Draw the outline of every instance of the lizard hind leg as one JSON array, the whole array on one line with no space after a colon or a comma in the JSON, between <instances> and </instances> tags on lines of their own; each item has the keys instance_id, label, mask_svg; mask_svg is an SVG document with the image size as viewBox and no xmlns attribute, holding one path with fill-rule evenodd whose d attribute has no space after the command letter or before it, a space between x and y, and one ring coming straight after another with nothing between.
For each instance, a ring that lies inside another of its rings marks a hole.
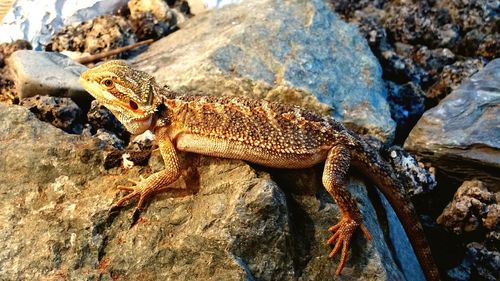
<instances>
[{"instance_id":1,"label":"lizard hind leg","mask_svg":"<svg viewBox=\"0 0 500 281\"><path fill-rule=\"evenodd\" d=\"M325 164L322 181L326 189L336 202L342 214L342 219L335 225L328 229L333 233L330 239L328 239L327 244L334 247L328 257L334 257L340 251L341 255L339 264L335 274L340 274L345 264L352 236L359 226L367 240L371 240L371 235L365 226L362 222L361 214L357 206L355 201L345 187L345 180L347 172L349 169L351 159L349 150L345 146L339 145L334 147L329 152Z\"/></svg>"}]
</instances>

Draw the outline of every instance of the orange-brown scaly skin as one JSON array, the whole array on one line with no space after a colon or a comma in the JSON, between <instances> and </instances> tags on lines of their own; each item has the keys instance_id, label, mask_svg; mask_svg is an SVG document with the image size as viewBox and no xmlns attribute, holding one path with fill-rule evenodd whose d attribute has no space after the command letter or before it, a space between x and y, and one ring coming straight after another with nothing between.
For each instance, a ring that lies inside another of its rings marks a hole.
<instances>
[{"instance_id":1,"label":"orange-brown scaly skin","mask_svg":"<svg viewBox=\"0 0 500 281\"><path fill-rule=\"evenodd\" d=\"M165 162L165 169L139 181L134 187L126 188L130 193L116 203L120 205L132 198L139 197L138 208L142 208L146 198L154 192L175 181L181 175L176 151L184 151L219 157L238 159L276 168L306 168L325 161L323 184L338 205L343 215L341 221L330 228L334 235L326 243L332 246L331 257L340 252L341 258L337 271L339 275L345 263L350 241L358 226L368 240L372 238L364 225L358 206L343 185L350 165L364 172L384 193L400 218L428 280L438 280L439 276L420 224L409 201L403 196L400 185L391 168L367 144L341 124L330 117L324 117L297 107L279 104L262 100L255 100L238 97L219 97L179 95L166 88L159 87L150 75L133 69L121 61L111 61L82 73L80 80L85 89L112 111L128 130L135 134L141 133L148 129L154 132Z\"/></svg>"}]
</instances>

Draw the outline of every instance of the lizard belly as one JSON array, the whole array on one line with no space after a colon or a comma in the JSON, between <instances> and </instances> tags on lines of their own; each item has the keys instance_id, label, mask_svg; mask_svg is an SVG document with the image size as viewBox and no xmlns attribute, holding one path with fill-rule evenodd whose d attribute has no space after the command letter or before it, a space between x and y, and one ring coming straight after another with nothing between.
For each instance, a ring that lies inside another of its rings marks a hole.
<instances>
[{"instance_id":1,"label":"lizard belly","mask_svg":"<svg viewBox=\"0 0 500 281\"><path fill-rule=\"evenodd\" d=\"M210 156L243 160L254 163L270 167L281 168L305 168L310 167L325 160L329 149L319 149L315 152L305 154L283 153L260 147L253 146L243 143L231 140L219 139L203 136L191 134L180 134L175 139L176 148L181 151L192 152Z\"/></svg>"}]
</instances>

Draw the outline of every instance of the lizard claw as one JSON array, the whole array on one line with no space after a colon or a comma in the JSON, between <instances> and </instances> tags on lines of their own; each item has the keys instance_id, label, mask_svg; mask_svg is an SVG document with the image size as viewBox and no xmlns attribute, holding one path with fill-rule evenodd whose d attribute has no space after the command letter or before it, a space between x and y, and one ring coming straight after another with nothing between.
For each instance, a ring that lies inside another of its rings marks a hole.
<instances>
[{"instance_id":1,"label":"lizard claw","mask_svg":"<svg viewBox=\"0 0 500 281\"><path fill-rule=\"evenodd\" d=\"M334 257L340 250L341 252L340 261L336 271L336 275L340 275L346 261L349 248L353 233L359 226L367 239L367 240L371 240L371 236L369 232L362 222L361 224L350 218L343 217L340 222L333 226L328 229L334 234L325 244L333 246L333 248L328 257Z\"/></svg>"},{"instance_id":2,"label":"lizard claw","mask_svg":"<svg viewBox=\"0 0 500 281\"><path fill-rule=\"evenodd\" d=\"M131 179L127 180L135 184L135 186L128 186L118 185L117 188L124 191L130 192L130 193L118 200L114 205L117 206L121 206L126 202L136 197L139 197L139 201L137 205L137 209L141 210L143 207L146 197L151 193L149 188L144 188L143 186L146 180L141 174L139 181Z\"/></svg>"}]
</instances>

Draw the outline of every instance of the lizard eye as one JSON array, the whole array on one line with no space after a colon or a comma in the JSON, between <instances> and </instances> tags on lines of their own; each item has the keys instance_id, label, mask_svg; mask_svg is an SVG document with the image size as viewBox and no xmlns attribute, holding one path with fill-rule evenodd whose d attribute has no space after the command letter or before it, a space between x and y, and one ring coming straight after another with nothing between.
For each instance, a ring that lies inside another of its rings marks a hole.
<instances>
[{"instance_id":1,"label":"lizard eye","mask_svg":"<svg viewBox=\"0 0 500 281\"><path fill-rule=\"evenodd\" d=\"M106 87L108 88L112 88L114 86L114 82L110 79L109 78L102 80L101 83L102 84Z\"/></svg>"},{"instance_id":2,"label":"lizard eye","mask_svg":"<svg viewBox=\"0 0 500 281\"><path fill-rule=\"evenodd\" d=\"M130 108L134 110L137 110L138 108L137 102L136 104L134 101L130 100L129 103Z\"/></svg>"}]
</instances>

